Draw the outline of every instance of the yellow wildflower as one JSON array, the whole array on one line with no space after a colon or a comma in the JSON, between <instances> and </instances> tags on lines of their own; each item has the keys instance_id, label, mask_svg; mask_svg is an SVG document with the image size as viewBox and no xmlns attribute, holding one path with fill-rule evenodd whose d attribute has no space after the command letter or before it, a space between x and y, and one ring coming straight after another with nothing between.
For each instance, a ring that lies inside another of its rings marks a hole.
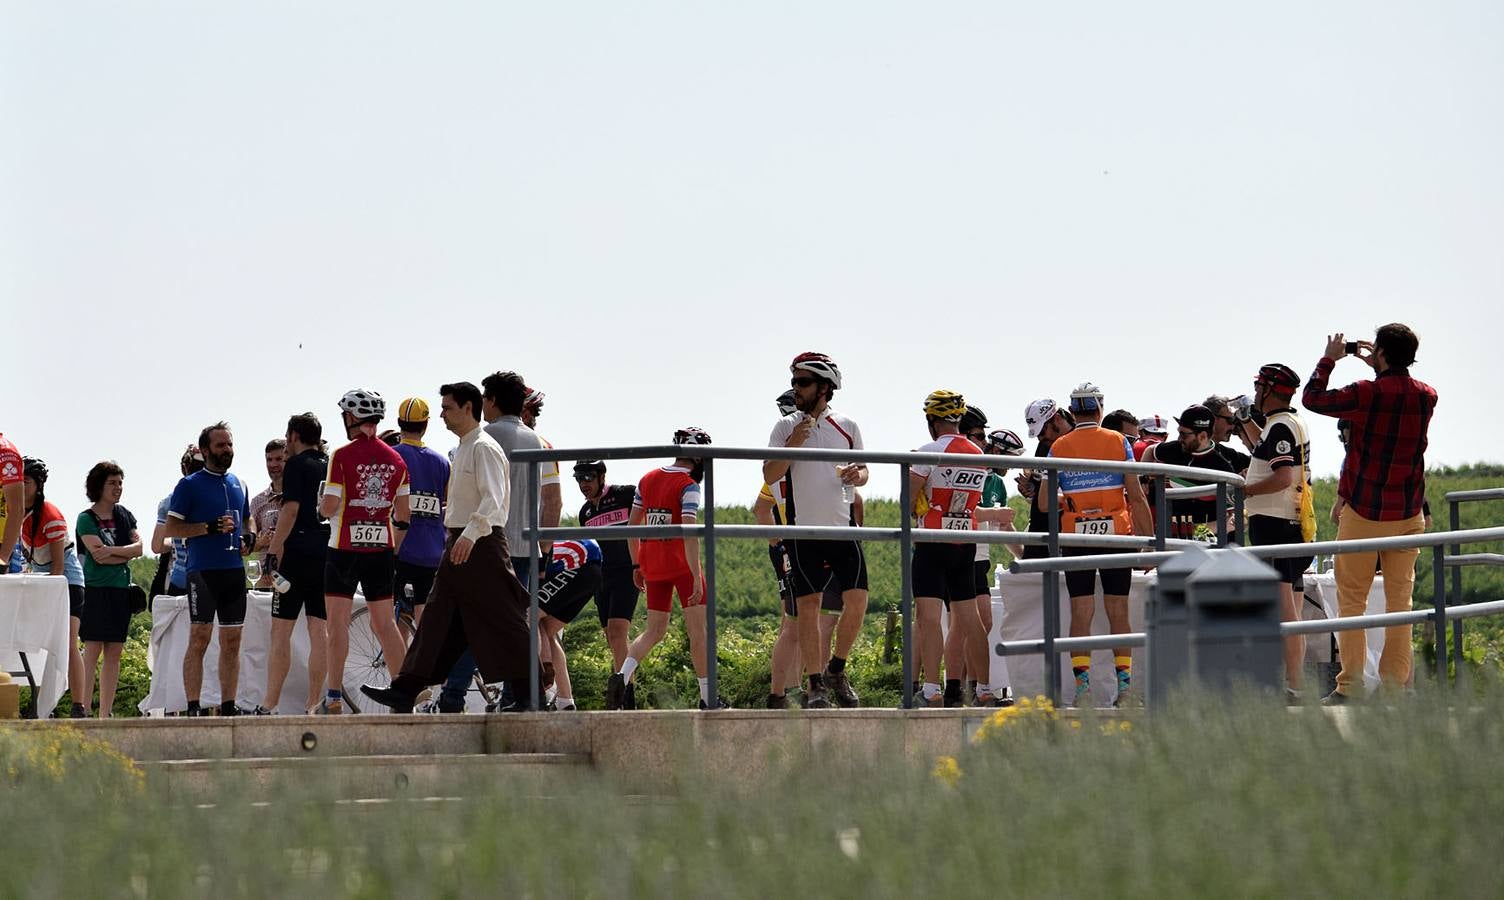
<instances>
[{"instance_id":1,"label":"yellow wildflower","mask_svg":"<svg viewBox=\"0 0 1504 900\"><path fill-rule=\"evenodd\" d=\"M962 776L962 772L956 759L951 756L939 756L936 761L932 775L943 782L949 787L954 788Z\"/></svg>"}]
</instances>

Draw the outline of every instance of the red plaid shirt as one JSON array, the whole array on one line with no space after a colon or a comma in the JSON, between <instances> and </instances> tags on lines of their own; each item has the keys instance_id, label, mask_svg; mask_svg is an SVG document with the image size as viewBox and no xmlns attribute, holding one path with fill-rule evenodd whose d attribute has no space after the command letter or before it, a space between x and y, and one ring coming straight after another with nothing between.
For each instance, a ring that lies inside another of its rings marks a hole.
<instances>
[{"instance_id":1,"label":"red plaid shirt","mask_svg":"<svg viewBox=\"0 0 1504 900\"><path fill-rule=\"evenodd\" d=\"M1312 412L1353 421L1353 428L1339 482L1338 495L1361 516L1370 520L1393 521L1408 519L1422 512L1424 501L1424 453L1427 446L1427 432L1438 398L1436 390L1410 376L1407 369L1389 369L1372 380L1360 381L1338 390L1327 390L1327 383L1335 362L1323 356L1304 388L1303 405Z\"/></svg>"}]
</instances>

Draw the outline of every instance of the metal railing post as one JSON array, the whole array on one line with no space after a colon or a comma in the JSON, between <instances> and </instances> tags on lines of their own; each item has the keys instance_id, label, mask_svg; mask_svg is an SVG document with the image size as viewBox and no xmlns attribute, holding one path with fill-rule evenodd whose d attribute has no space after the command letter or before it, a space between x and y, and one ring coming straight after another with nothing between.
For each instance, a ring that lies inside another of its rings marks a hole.
<instances>
[{"instance_id":1,"label":"metal railing post","mask_svg":"<svg viewBox=\"0 0 1504 900\"><path fill-rule=\"evenodd\" d=\"M910 481L910 465L903 462L900 466L900 536L899 540L901 592L900 600L902 624L902 692L904 709L911 709L915 707L913 688L914 665L913 654L913 624L911 512L913 508ZM933 677L939 673L928 673Z\"/></svg>"},{"instance_id":2,"label":"metal railing post","mask_svg":"<svg viewBox=\"0 0 1504 900\"><path fill-rule=\"evenodd\" d=\"M705 527L705 602L706 606L705 625L706 631L705 638L708 690L709 699L706 704L709 709L717 709L719 704L717 655L715 590L716 578L715 497L713 470L713 458L703 458Z\"/></svg>"},{"instance_id":3,"label":"metal railing post","mask_svg":"<svg viewBox=\"0 0 1504 900\"><path fill-rule=\"evenodd\" d=\"M1042 595L1043 601L1043 611L1046 694L1052 703L1058 706L1060 699L1060 687L1061 667L1058 653L1055 648L1055 642L1060 633L1059 594L1060 573L1051 571L1044 574ZM1048 525L1047 552L1051 558L1060 556L1059 527L1059 474L1056 468L1048 468L1045 484Z\"/></svg>"},{"instance_id":4,"label":"metal railing post","mask_svg":"<svg viewBox=\"0 0 1504 900\"><path fill-rule=\"evenodd\" d=\"M1219 482L1216 486L1216 502L1215 506L1217 547L1227 547L1227 512L1228 508L1227 487L1225 483Z\"/></svg>"},{"instance_id":5,"label":"metal railing post","mask_svg":"<svg viewBox=\"0 0 1504 900\"><path fill-rule=\"evenodd\" d=\"M528 705L530 710L536 711L541 709L540 694L541 688L539 674L539 622L540 616L538 590L539 575L536 558L541 546L540 523L541 489L540 484L540 462L534 461L529 463L528 480L528 519L522 555L526 557L530 570L528 574L529 606L529 684Z\"/></svg>"},{"instance_id":6,"label":"metal railing post","mask_svg":"<svg viewBox=\"0 0 1504 900\"><path fill-rule=\"evenodd\" d=\"M1435 545L1433 549L1433 598L1436 622L1435 647L1438 683L1444 687L1448 685L1448 655L1446 607L1446 587L1444 565L1445 545Z\"/></svg>"},{"instance_id":7,"label":"metal railing post","mask_svg":"<svg viewBox=\"0 0 1504 900\"><path fill-rule=\"evenodd\" d=\"M1461 688L1465 685L1467 677L1463 654L1464 636L1464 619L1458 618L1452 621L1452 643L1456 685ZM1451 573L1451 590L1450 605L1454 607L1462 605L1462 566L1454 566ZM1460 530L1460 506L1456 500L1449 502L1449 530L1455 532ZM1461 555L1461 544L1450 545L1449 551L1453 556Z\"/></svg>"},{"instance_id":8,"label":"metal railing post","mask_svg":"<svg viewBox=\"0 0 1504 900\"><path fill-rule=\"evenodd\" d=\"M1169 516L1169 501L1166 493L1169 487L1169 480L1167 476L1154 476L1154 482L1156 486L1155 533L1155 551L1160 552L1165 550Z\"/></svg>"}]
</instances>

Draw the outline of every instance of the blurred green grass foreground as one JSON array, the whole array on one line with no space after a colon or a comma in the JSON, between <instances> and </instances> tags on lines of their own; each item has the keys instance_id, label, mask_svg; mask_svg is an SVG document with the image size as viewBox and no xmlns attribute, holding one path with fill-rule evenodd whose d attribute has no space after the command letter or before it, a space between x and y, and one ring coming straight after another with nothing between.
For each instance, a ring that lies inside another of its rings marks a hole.
<instances>
[{"instance_id":1,"label":"blurred green grass foreground","mask_svg":"<svg viewBox=\"0 0 1504 900\"><path fill-rule=\"evenodd\" d=\"M477 782L460 798L337 804L306 790L259 806L226 794L211 804L173 803L126 759L76 730L0 729L0 790L7 827L0 857L0 897L528 897L532 898L715 897L1204 896L1216 891L1239 897L1499 896L1504 879L1500 769L1504 754L1504 691L1495 685L1476 695L1428 691L1334 711L1288 708L1251 695L1185 698L1173 708L1133 719L1074 717L1035 702L991 715L961 754L913 764L897 752L866 758L813 759L756 785L726 772L692 771L660 792L628 795L589 769L523 792L498 782ZM747 746L748 761L767 749Z\"/></svg>"}]
</instances>

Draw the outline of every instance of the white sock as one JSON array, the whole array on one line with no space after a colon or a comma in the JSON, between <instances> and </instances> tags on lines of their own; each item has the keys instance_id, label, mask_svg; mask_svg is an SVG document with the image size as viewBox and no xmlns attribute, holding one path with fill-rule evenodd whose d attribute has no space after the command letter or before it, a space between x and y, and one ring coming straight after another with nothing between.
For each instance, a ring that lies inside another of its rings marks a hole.
<instances>
[{"instance_id":1,"label":"white sock","mask_svg":"<svg viewBox=\"0 0 1504 900\"><path fill-rule=\"evenodd\" d=\"M559 698L555 700L556 709L564 710L573 709L575 708L575 703L572 698Z\"/></svg>"},{"instance_id":2,"label":"white sock","mask_svg":"<svg viewBox=\"0 0 1504 900\"><path fill-rule=\"evenodd\" d=\"M711 702L709 695L709 682L708 678L698 678L699 689L701 701L708 706Z\"/></svg>"},{"instance_id":3,"label":"white sock","mask_svg":"<svg viewBox=\"0 0 1504 900\"><path fill-rule=\"evenodd\" d=\"M941 685L934 683L924 683L922 689L922 695L926 701L933 699L941 694Z\"/></svg>"},{"instance_id":4,"label":"white sock","mask_svg":"<svg viewBox=\"0 0 1504 900\"><path fill-rule=\"evenodd\" d=\"M623 663L620 673L625 681L630 681L633 674L638 666L638 661L632 657L628 656Z\"/></svg>"},{"instance_id":5,"label":"white sock","mask_svg":"<svg viewBox=\"0 0 1504 900\"><path fill-rule=\"evenodd\" d=\"M977 697L985 694L992 694L993 692L990 686L982 682L978 682L975 689Z\"/></svg>"}]
</instances>

